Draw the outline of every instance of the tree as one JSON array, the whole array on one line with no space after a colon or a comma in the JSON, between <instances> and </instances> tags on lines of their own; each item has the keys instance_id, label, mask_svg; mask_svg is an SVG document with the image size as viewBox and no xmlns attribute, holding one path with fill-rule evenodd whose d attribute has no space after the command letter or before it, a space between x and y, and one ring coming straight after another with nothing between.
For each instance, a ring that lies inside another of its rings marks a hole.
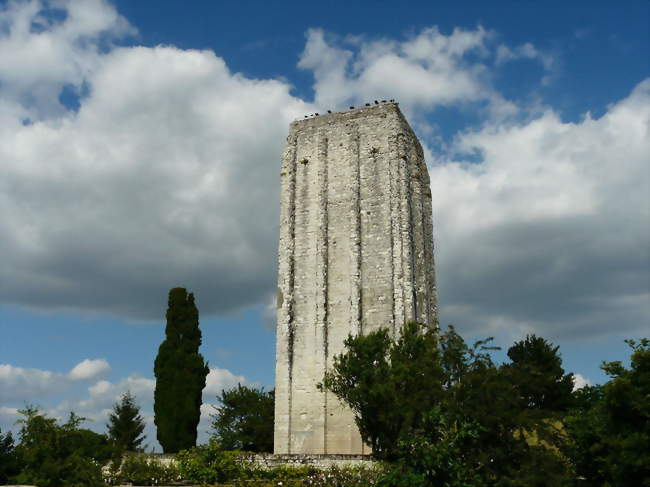
<instances>
[{"instance_id":1,"label":"tree","mask_svg":"<svg viewBox=\"0 0 650 487\"><path fill-rule=\"evenodd\" d=\"M573 461L579 475L584 478L583 485L588 487L621 485L650 486L650 339L644 338L639 341L625 340L632 350L629 370L619 361L605 362L600 366L612 379L602 386L586 387L574 393L574 406L565 420L570 440L562 451Z\"/></svg>"},{"instance_id":2,"label":"tree","mask_svg":"<svg viewBox=\"0 0 650 487\"><path fill-rule=\"evenodd\" d=\"M218 411L213 417L212 427L221 447L225 450L238 450L254 452L273 452L274 398L274 391L266 391L262 388L252 388L239 384L234 388L227 390L223 390L217 398L221 405L214 408Z\"/></svg>"},{"instance_id":3,"label":"tree","mask_svg":"<svg viewBox=\"0 0 650 487\"><path fill-rule=\"evenodd\" d=\"M113 444L120 452L127 451L141 451L141 444L145 438L143 431L145 427L145 423L143 418L140 414L140 407L136 404L134 396L128 391L121 396L120 403L114 404L113 410L109 416L109 422L107 425L109 438Z\"/></svg>"},{"instance_id":4,"label":"tree","mask_svg":"<svg viewBox=\"0 0 650 487\"><path fill-rule=\"evenodd\" d=\"M507 353L512 362L504 368L513 384L517 389L523 404L526 408L540 410L546 413L565 411L570 407L573 387L573 374L564 374L561 357L558 352L559 347L554 347L543 338L532 335L528 335L525 340L517 342L510 348Z\"/></svg>"},{"instance_id":5,"label":"tree","mask_svg":"<svg viewBox=\"0 0 650 487\"><path fill-rule=\"evenodd\" d=\"M569 466L543 438L554 437L556 426L521 400L520 390L511 381L509 364L499 367L491 360L491 338L478 341L470 348L452 326L437 339L433 331L415 323L404 325L400 338L394 343L386 330L346 339L346 351L335 358L332 369L325 376L322 386L332 391L353 410L363 439L373 447L373 455L390 461L388 473L381 486L464 486L473 485L496 486L564 486L572 476ZM528 360L525 355L520 361L521 370L537 370L533 367L522 367Z\"/></svg>"},{"instance_id":6,"label":"tree","mask_svg":"<svg viewBox=\"0 0 650 487\"><path fill-rule=\"evenodd\" d=\"M201 397L209 369L199 351L201 343L201 332L199 328L198 311L194 302L194 296L183 288L174 288L169 291L168 307L166 315L167 323L165 331L165 339L159 348L154 367L156 382L154 402L155 423L157 427L157 438L166 453L176 452L196 445L197 429L200 418Z\"/></svg>"},{"instance_id":7,"label":"tree","mask_svg":"<svg viewBox=\"0 0 650 487\"><path fill-rule=\"evenodd\" d=\"M561 448L564 455L570 459L582 481L583 487L598 487L610 484L610 477L607 472L607 464L606 459L609 455L609 447L604 440L607 436L607 416L605 411L603 399L604 395L603 386L599 385L592 386L588 385L573 392L573 405L563 420L569 438Z\"/></svg>"},{"instance_id":8,"label":"tree","mask_svg":"<svg viewBox=\"0 0 650 487\"><path fill-rule=\"evenodd\" d=\"M4 485L12 477L18 473L19 469L18 459L16 453L12 434L9 432L3 435L0 429L0 485Z\"/></svg>"},{"instance_id":9,"label":"tree","mask_svg":"<svg viewBox=\"0 0 650 487\"><path fill-rule=\"evenodd\" d=\"M91 451L96 449L94 443L103 437L103 443L106 444L106 438L96 433L80 429L79 425L85 419L71 413L67 422L61 425L54 419L43 414L36 408L29 406L19 412L24 416L18 423L22 425L19 435L21 443L15 448L21 464L21 471L14 479L17 483L37 485L41 487L99 487L104 485L101 476L100 458ZM89 438L93 444L87 444Z\"/></svg>"},{"instance_id":10,"label":"tree","mask_svg":"<svg viewBox=\"0 0 650 487\"><path fill-rule=\"evenodd\" d=\"M441 397L443 377L439 362L435 331L415 322L406 323L398 340L394 343L385 328L364 336L349 336L345 342L346 352L335 357L331 370L326 373L321 387L334 393L350 407L355 415L355 420L363 440L371 446L375 456L384 459L396 456L399 437L421 427L424 417L424 413L433 407Z\"/></svg>"},{"instance_id":11,"label":"tree","mask_svg":"<svg viewBox=\"0 0 650 487\"><path fill-rule=\"evenodd\" d=\"M629 370L618 361L603 363L601 367L612 379L603 386L603 398L607 424L605 442L608 446L608 454L605 460L613 485L631 485L650 486L650 339L644 338L638 341L625 340L632 350Z\"/></svg>"}]
</instances>

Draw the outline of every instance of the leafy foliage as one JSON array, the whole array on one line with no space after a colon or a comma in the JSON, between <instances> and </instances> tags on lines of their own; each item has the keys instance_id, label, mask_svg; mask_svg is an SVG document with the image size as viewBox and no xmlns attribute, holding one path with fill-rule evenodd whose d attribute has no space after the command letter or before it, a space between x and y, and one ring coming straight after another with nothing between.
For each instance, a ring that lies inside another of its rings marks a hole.
<instances>
[{"instance_id":1,"label":"leafy foliage","mask_svg":"<svg viewBox=\"0 0 650 487\"><path fill-rule=\"evenodd\" d=\"M557 350L545 341L532 336L510 348L513 361L498 368L490 358L490 339L478 341L470 348L452 326L436 340L433 332L420 325L410 323L404 326L401 337L393 343L385 330L358 337L349 337L346 343L346 352L335 358L333 370L324 377L323 386L332 391L353 409L365 441L371 440L375 456L392 461L383 485L444 486L483 485L488 486L533 485L556 486L565 485L571 476L569 465L554 449L562 440L562 431L555 421L557 410L565 404L558 397L546 402L545 389L566 381ZM527 390L526 373L535 387ZM552 473L541 473L548 468Z\"/></svg>"},{"instance_id":2,"label":"leafy foliage","mask_svg":"<svg viewBox=\"0 0 650 487\"><path fill-rule=\"evenodd\" d=\"M574 406L566 418L567 429L570 440L563 448L564 453L574 462L578 474L584 479L581 484L588 487L625 485L650 486L650 340L644 338L639 341L625 340L632 350L630 369L625 368L620 361L602 363L601 368L613 378L603 386L586 387L574 393Z\"/></svg>"},{"instance_id":3,"label":"leafy foliage","mask_svg":"<svg viewBox=\"0 0 650 487\"><path fill-rule=\"evenodd\" d=\"M212 439L207 445L198 446L179 452L176 456L180 474L184 480L203 484L227 482L231 486L282 487L367 487L376 484L381 474L381 468L372 468L356 467L340 468L336 467L320 470L312 466L282 466L266 469L251 464L241 452L224 450L216 440Z\"/></svg>"},{"instance_id":4,"label":"leafy foliage","mask_svg":"<svg viewBox=\"0 0 650 487\"><path fill-rule=\"evenodd\" d=\"M394 343L387 330L383 329L364 336L349 336L345 342L347 352L334 358L332 370L326 373L321 387L331 391L348 404L355 414L355 420L364 441L371 445L374 454L381 459L393 458L397 453L398 437L408 434L420 426L423 420L423 413L432 407L440 400L442 393L442 370L439 363L436 337L433 331L415 322L409 322L404 327L401 337Z\"/></svg>"},{"instance_id":5,"label":"leafy foliage","mask_svg":"<svg viewBox=\"0 0 650 487\"><path fill-rule=\"evenodd\" d=\"M157 485L178 481L180 478L179 469L173 464L166 465L156 459L140 453L129 452L118 464L112 465L112 467L104 479L109 485L126 484L146 486Z\"/></svg>"},{"instance_id":6,"label":"leafy foliage","mask_svg":"<svg viewBox=\"0 0 650 487\"><path fill-rule=\"evenodd\" d=\"M201 332L199 328L198 311L195 305L193 294L188 294L184 288L172 288L169 293L165 339L160 346L154 367L156 386L154 394L154 403L155 423L157 427L157 438L165 452L175 452L196 445L197 429L200 417L201 396L209 370L199 350L201 343Z\"/></svg>"},{"instance_id":7,"label":"leafy foliage","mask_svg":"<svg viewBox=\"0 0 650 487\"><path fill-rule=\"evenodd\" d=\"M237 460L238 452L228 451L224 450L215 438L212 438L207 445L196 446L187 450L180 451L176 456L178 463L180 473L185 480L203 483L208 483L221 482L241 477L244 468Z\"/></svg>"},{"instance_id":8,"label":"leafy foliage","mask_svg":"<svg viewBox=\"0 0 650 487\"><path fill-rule=\"evenodd\" d=\"M3 435L0 429L0 484L6 483L10 478L18 473L19 469L19 464L12 435L10 431Z\"/></svg>"},{"instance_id":9,"label":"leafy foliage","mask_svg":"<svg viewBox=\"0 0 650 487\"><path fill-rule=\"evenodd\" d=\"M106 438L87 430L78 429L83 419L71 413L67 422L62 425L57 424L56 420L39 413L38 409L29 406L19 412L24 416L19 422L22 426L19 434L21 442L16 449L22 467L21 471L13 480L18 483L33 484L43 487L98 487L102 485L102 481L99 458L93 458L94 452L101 454L101 447L98 452L98 445L107 445Z\"/></svg>"},{"instance_id":10,"label":"leafy foliage","mask_svg":"<svg viewBox=\"0 0 650 487\"><path fill-rule=\"evenodd\" d=\"M427 414L422 432L400 441L400 449L397 461L388 466L386 474L381 478L379 485L385 487L425 487L430 485L456 487L480 485L480 478L473 463L466 456L467 447L478 437L478 424L467 421L463 421L444 412L440 406L436 406Z\"/></svg>"},{"instance_id":11,"label":"leafy foliage","mask_svg":"<svg viewBox=\"0 0 650 487\"><path fill-rule=\"evenodd\" d=\"M547 411L566 411L570 406L573 387L573 374L564 374L561 358L558 353L559 347L554 347L544 339L530 334L525 340L517 342L508 350L508 356L512 362L504 367L511 382L517 390L525 408Z\"/></svg>"},{"instance_id":12,"label":"leafy foliage","mask_svg":"<svg viewBox=\"0 0 650 487\"><path fill-rule=\"evenodd\" d=\"M273 452L274 400L274 391L265 392L263 388L252 388L239 384L234 388L227 390L223 390L217 398L221 405L214 408L218 411L213 417L212 427L222 448L229 450L237 450L255 452Z\"/></svg>"},{"instance_id":13,"label":"leafy foliage","mask_svg":"<svg viewBox=\"0 0 650 487\"><path fill-rule=\"evenodd\" d=\"M128 451L141 451L140 446L145 437L143 433L145 426L144 418L140 414L140 407L136 404L134 396L128 391L122 395L119 403L114 404L113 410L109 416L109 422L107 425L109 438L119 452Z\"/></svg>"}]
</instances>

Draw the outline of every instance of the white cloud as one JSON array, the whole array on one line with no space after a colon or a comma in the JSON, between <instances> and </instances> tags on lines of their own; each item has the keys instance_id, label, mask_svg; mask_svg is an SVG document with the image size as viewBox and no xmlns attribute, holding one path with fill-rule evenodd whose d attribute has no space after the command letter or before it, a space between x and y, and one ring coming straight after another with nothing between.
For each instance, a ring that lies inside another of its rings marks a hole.
<instances>
[{"instance_id":1,"label":"white cloud","mask_svg":"<svg viewBox=\"0 0 650 487\"><path fill-rule=\"evenodd\" d=\"M650 174L647 167L650 150L650 79L638 85L628 97L615 104L598 120L587 115L580 123L565 123L550 109L540 117L523 124L487 124L480 130L462 134L457 141L458 150L479 152L484 160L479 165L441 159L430 170L436 228L438 279L443 319L485 334L501 331L518 335L531 331L554 337L565 336L640 333L647 320L650 304L648 243L650 239Z\"/></svg>"},{"instance_id":2,"label":"white cloud","mask_svg":"<svg viewBox=\"0 0 650 487\"><path fill-rule=\"evenodd\" d=\"M44 396L48 396L61 393L69 388L73 382L93 379L110 371L110 365L103 359L92 360L85 359L74 367L68 374L33 368L26 368L14 366L7 364L0 364L0 403L21 402L28 402Z\"/></svg>"},{"instance_id":3,"label":"white cloud","mask_svg":"<svg viewBox=\"0 0 650 487\"><path fill-rule=\"evenodd\" d=\"M555 65L555 59L549 54L541 52L531 43L527 42L515 48L511 48L503 44L499 45L496 52L496 63L501 64L520 59L538 59L546 70L552 70Z\"/></svg>"},{"instance_id":4,"label":"white cloud","mask_svg":"<svg viewBox=\"0 0 650 487\"><path fill-rule=\"evenodd\" d=\"M105 359L94 359L96 360L85 359L74 367L68 374L72 380L90 380L106 374L111 370L110 366Z\"/></svg>"},{"instance_id":5,"label":"white cloud","mask_svg":"<svg viewBox=\"0 0 650 487\"><path fill-rule=\"evenodd\" d=\"M99 61L101 44L137 32L106 0L71 0L45 1L32 0L28 1L11 1L0 7L0 74L2 99L15 109L14 114L29 118L49 117L61 114L64 110L58 99L61 89L66 85L79 92L90 71L94 69Z\"/></svg>"},{"instance_id":6,"label":"white cloud","mask_svg":"<svg viewBox=\"0 0 650 487\"><path fill-rule=\"evenodd\" d=\"M16 400L26 401L36 397L62 391L69 384L64 374L39 369L18 367L7 364L0 364L0 403L5 404Z\"/></svg>"},{"instance_id":7,"label":"white cloud","mask_svg":"<svg viewBox=\"0 0 650 487\"><path fill-rule=\"evenodd\" d=\"M71 373L67 374L35 369L26 369L5 364L0 366L0 426L3 431L17 431L15 421L19 419L18 408L31 401L42 408L44 413L61 421L65 421L71 411L87 419L86 427L101 433L105 432L109 414L125 392L130 391L139 407L146 424L145 433L147 437L146 443L160 451L160 447L157 443L153 411L155 380L135 373L114 382L100 379L89 386L85 395L80 397L71 392L70 386L82 378L74 378ZM201 408L201 420L198 428L199 442L206 442L210 433L211 416L214 412L213 404L217 404L217 396L222 390L234 387L238 384L248 384L247 379L226 369L211 367L206 380L206 386L203 391L203 404ZM109 370L101 365L81 369L84 373L91 370ZM99 363L103 360L85 360L73 368L79 370L79 365ZM41 403L49 397L48 406ZM98 377L86 374L83 378Z\"/></svg>"},{"instance_id":8,"label":"white cloud","mask_svg":"<svg viewBox=\"0 0 650 487\"><path fill-rule=\"evenodd\" d=\"M102 54L91 41L75 47L94 60L83 64L83 84L89 88L77 113L67 112L54 118L35 118L33 123L25 126L17 113L0 118L0 231L5 237L0 244L6 263L0 270L0 282L13 284L0 287L2 302L50 309L85 309L147 319L160 319L164 314L166 294L171 287L186 286L195 292L201 312L231 311L260 301L274 286L278 205L268 203L277 200L279 159L289 121L308 110L305 103L289 95L290 85L280 81L249 79L229 71L223 60L208 51L185 51L169 47L116 48ZM34 113L5 82L16 63L9 59L0 73L0 99ZM77 66L76 56L68 53L56 58L56 65ZM62 83L52 82L43 98L55 100ZM58 27L47 24L40 35L53 35L52 42L64 42L53 33ZM39 15L35 6L21 9L23 17L34 20ZM74 76L56 72L51 75L69 82ZM0 40L7 50L14 43L12 36ZM70 13L66 23L87 21ZM119 29L106 20L100 27ZM31 74L37 80L48 76L39 73ZM75 33L85 26L68 26ZM81 8L74 1L67 7ZM8 22L18 22L14 14Z\"/></svg>"},{"instance_id":9,"label":"white cloud","mask_svg":"<svg viewBox=\"0 0 650 487\"><path fill-rule=\"evenodd\" d=\"M246 384L246 379L242 376L233 374L233 373L226 369L222 369L217 367L212 367L206 379L206 386L203 391L204 399L205 400L214 402L216 399L215 395L220 395L223 389L229 389L235 387L239 382L243 385Z\"/></svg>"},{"instance_id":10,"label":"white cloud","mask_svg":"<svg viewBox=\"0 0 650 487\"><path fill-rule=\"evenodd\" d=\"M223 60L210 51L181 50L171 47L112 47L104 43L134 32L106 1L57 3L68 15L56 23L34 2L12 2L3 8L0 61L0 251L5 258L0 270L0 302L41 308L111 313L132 318L161 319L168 289L180 285L194 291L202 314L223 313L264 303L275 287L280 155L289 121L315 108L290 94L291 85L283 81L251 79L230 71ZM527 112L499 94L491 82L495 71L506 62L534 58L552 72L554 60L529 42L515 47L497 45L498 35L481 27L444 34L432 26L404 40L333 37L318 29L310 30L299 66L315 73L315 104L328 109L377 99L398 98L424 142L431 169L435 211L438 280L443 319L471 331L537 332L543 335L634 333L648 318L648 211L648 82L641 83L629 97L611 106L603 117L569 124L550 108L524 122L511 115ZM431 114L441 106L481 112L480 125L460 131L453 145L434 143L441 138ZM36 52L43 39L50 44L52 64L13 54L23 44ZM78 111L66 110L57 99L65 85L83 93ZM468 164L467 153L481 156L482 163Z\"/></svg>"},{"instance_id":11,"label":"white cloud","mask_svg":"<svg viewBox=\"0 0 650 487\"><path fill-rule=\"evenodd\" d=\"M574 384L573 391L583 388L583 387L592 385L591 381L580 374L574 374L573 378L574 380Z\"/></svg>"},{"instance_id":12,"label":"white cloud","mask_svg":"<svg viewBox=\"0 0 650 487\"><path fill-rule=\"evenodd\" d=\"M340 41L334 38L327 39L325 32L319 29L312 29L308 32L306 45L299 63L301 68L313 71L315 79L315 103L322 108L340 108L349 103L361 103L376 99L397 99L410 111L416 106L420 110L440 105L446 105L494 98L495 94L487 84L485 65L476 59L472 64L465 59L472 55L481 58L487 56L487 41L491 34L481 27L474 30L455 29L450 35L443 35L436 27L432 27L403 42L388 40L371 41L355 38Z\"/></svg>"}]
</instances>

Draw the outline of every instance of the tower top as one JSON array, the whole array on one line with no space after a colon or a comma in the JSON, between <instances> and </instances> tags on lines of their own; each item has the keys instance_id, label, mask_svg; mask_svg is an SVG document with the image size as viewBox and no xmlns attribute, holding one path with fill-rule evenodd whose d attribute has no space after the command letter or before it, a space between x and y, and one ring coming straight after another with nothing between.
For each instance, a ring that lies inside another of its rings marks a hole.
<instances>
[{"instance_id":1,"label":"tower top","mask_svg":"<svg viewBox=\"0 0 650 487\"><path fill-rule=\"evenodd\" d=\"M294 120L290 126L290 131L326 126L330 124L336 124L347 121L369 117L384 117L388 114L392 114L396 115L408 126L406 120L400 110L398 102L392 101L381 101L383 102L369 103L359 107L351 107L347 110L337 112L321 114L317 113L305 116L307 118Z\"/></svg>"}]
</instances>

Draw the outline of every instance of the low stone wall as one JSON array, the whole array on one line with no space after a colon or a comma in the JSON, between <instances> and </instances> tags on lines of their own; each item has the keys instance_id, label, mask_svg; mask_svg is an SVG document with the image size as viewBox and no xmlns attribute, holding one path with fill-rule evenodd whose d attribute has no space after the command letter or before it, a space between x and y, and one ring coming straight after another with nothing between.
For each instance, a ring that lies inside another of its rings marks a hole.
<instances>
[{"instance_id":1,"label":"low stone wall","mask_svg":"<svg viewBox=\"0 0 650 487\"><path fill-rule=\"evenodd\" d=\"M241 461L255 467L267 469L282 466L291 466L295 467L306 466L310 466L321 469L326 469L334 466L339 467L361 466L368 467L372 467L376 464L369 455L337 454L244 454L239 457Z\"/></svg>"}]
</instances>

